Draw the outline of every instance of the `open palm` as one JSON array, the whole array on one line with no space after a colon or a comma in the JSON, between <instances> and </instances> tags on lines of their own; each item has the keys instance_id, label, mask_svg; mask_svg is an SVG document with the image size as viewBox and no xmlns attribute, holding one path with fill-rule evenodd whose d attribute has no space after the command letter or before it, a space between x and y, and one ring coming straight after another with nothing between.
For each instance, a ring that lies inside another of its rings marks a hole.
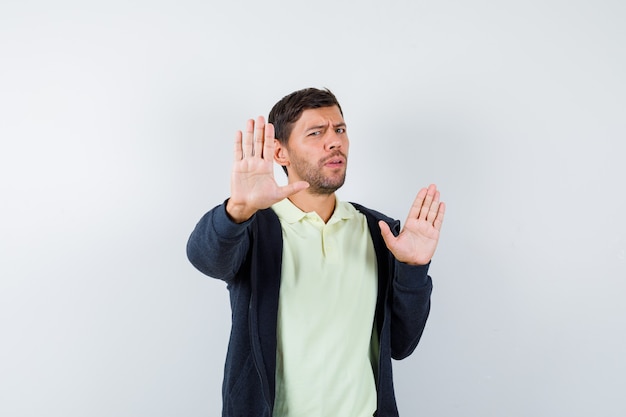
<instances>
[{"instance_id":1,"label":"open palm","mask_svg":"<svg viewBox=\"0 0 626 417\"><path fill-rule=\"evenodd\" d=\"M227 212L235 221L240 222L244 221L251 217L256 211L267 208L289 196L305 188L309 185L302 181L282 186L277 185L274 177L273 160L275 145L274 128L272 124L266 124L263 117L259 116L256 121L251 119L247 122L245 136L240 130L235 134L234 159L231 177L231 195L227 205Z\"/></svg>"},{"instance_id":2,"label":"open palm","mask_svg":"<svg viewBox=\"0 0 626 417\"><path fill-rule=\"evenodd\" d=\"M438 242L445 212L445 204L439 201L440 194L435 185L430 186L419 191L410 210L403 228L398 236L394 236L386 223L381 221L379 224L384 241L396 259L402 262L415 265L425 265L430 261L435 252Z\"/></svg>"}]
</instances>

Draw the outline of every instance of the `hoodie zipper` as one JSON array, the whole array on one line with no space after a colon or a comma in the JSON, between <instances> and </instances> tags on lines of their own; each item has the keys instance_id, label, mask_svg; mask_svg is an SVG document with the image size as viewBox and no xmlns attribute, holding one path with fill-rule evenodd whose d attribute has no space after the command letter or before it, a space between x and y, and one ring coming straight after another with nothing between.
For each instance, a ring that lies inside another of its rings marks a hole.
<instances>
[{"instance_id":1,"label":"hoodie zipper","mask_svg":"<svg viewBox=\"0 0 626 417\"><path fill-rule=\"evenodd\" d=\"M273 410L269 396L269 384L267 380L267 377L264 371L264 364L263 364L261 348L257 336L253 330L258 327L257 326L256 320L252 318L256 311L255 306L255 292L253 288L249 305L248 318L249 316L249 335L252 346L252 357L257 374L261 381L262 393L271 417Z\"/></svg>"}]
</instances>

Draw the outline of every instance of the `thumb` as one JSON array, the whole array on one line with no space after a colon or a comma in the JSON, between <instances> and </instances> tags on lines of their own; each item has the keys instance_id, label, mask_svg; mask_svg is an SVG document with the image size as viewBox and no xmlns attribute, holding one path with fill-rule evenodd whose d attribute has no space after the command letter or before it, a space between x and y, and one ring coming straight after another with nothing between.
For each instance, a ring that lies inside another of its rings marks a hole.
<instances>
[{"instance_id":1,"label":"thumb","mask_svg":"<svg viewBox=\"0 0 626 417\"><path fill-rule=\"evenodd\" d=\"M394 243L396 238L391 231L389 225L385 222L381 220L380 220L378 224L381 230L381 234L385 243L388 248L391 248Z\"/></svg>"},{"instance_id":2,"label":"thumb","mask_svg":"<svg viewBox=\"0 0 626 417\"><path fill-rule=\"evenodd\" d=\"M299 181L294 183L283 186L278 189L282 199L286 198L303 190L309 187L309 183L303 181Z\"/></svg>"}]
</instances>

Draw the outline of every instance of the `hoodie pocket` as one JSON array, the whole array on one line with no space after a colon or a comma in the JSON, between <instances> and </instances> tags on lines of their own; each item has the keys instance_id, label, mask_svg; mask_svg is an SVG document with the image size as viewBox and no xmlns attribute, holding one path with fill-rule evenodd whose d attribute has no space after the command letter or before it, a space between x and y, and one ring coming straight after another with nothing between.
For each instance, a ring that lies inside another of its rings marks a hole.
<instances>
[{"instance_id":1,"label":"hoodie pocket","mask_svg":"<svg viewBox=\"0 0 626 417\"><path fill-rule=\"evenodd\" d=\"M262 392L261 384L251 356L248 356L242 368L225 400L226 405L229 413L226 415L234 417L269 417L270 413L266 406Z\"/></svg>"}]
</instances>

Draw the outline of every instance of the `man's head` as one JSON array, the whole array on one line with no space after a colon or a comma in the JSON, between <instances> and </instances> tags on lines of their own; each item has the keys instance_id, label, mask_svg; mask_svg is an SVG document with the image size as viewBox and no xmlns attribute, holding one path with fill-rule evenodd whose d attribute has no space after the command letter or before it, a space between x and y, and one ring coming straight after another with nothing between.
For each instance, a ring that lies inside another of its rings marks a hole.
<instances>
[{"instance_id":1,"label":"man's head","mask_svg":"<svg viewBox=\"0 0 626 417\"><path fill-rule=\"evenodd\" d=\"M340 105L334 94L327 89L322 90L314 88L308 88L296 91L284 97L274 105L269 114L268 118L268 122L274 124L275 136L283 145L287 144L294 124L301 116L303 111L316 108L337 106L342 115L343 115Z\"/></svg>"},{"instance_id":2,"label":"man's head","mask_svg":"<svg viewBox=\"0 0 626 417\"><path fill-rule=\"evenodd\" d=\"M267 120L273 124L277 141L275 159L283 168L287 174L290 182L301 180L306 181L310 184L309 191L316 194L331 194L342 185L345 179L349 142L341 108L335 96L329 91L311 88L297 91L281 99L273 108Z\"/></svg>"}]
</instances>

